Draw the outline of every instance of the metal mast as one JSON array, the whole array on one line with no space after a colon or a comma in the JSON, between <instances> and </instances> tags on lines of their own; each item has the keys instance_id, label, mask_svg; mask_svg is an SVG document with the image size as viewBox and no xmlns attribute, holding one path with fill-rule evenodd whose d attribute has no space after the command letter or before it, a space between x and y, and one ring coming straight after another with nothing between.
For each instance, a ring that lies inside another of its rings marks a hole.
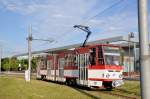
<instances>
[{"instance_id":1,"label":"metal mast","mask_svg":"<svg viewBox=\"0 0 150 99\"><path fill-rule=\"evenodd\" d=\"M30 75L31 77L31 61L32 57L31 53L32 43L32 26L30 24L29 30L28 43L28 81L30 81L30 77L31 79Z\"/></svg>"},{"instance_id":2,"label":"metal mast","mask_svg":"<svg viewBox=\"0 0 150 99\"><path fill-rule=\"evenodd\" d=\"M139 21L138 25L139 29L138 27L139 31L140 51L140 66L141 80L140 78L141 82L141 91L142 99L149 99L150 97L150 83L149 85L150 81L150 58L149 54L150 56L149 50L150 52L149 47L149 42L148 27L148 9L147 4L148 6L148 1L146 0L138 0L138 23Z\"/></svg>"}]
</instances>

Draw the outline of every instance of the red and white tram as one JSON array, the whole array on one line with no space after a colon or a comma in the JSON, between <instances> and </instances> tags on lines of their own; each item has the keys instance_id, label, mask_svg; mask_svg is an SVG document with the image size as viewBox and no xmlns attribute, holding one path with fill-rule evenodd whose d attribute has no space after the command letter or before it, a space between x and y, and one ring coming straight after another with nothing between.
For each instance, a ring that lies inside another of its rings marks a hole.
<instances>
[{"instance_id":1,"label":"red and white tram","mask_svg":"<svg viewBox=\"0 0 150 99\"><path fill-rule=\"evenodd\" d=\"M123 60L121 52L121 47L109 44L102 45L104 44L100 45L89 45L85 47L82 47L70 50L60 51L56 51L52 52L44 57L39 58L39 63L37 69L37 78L45 79L53 81L62 82L63 82L69 85L75 85L75 84L83 86L92 87L101 87L110 88L119 86L123 84L123 78L122 74L123 72L123 68L122 64Z\"/></svg>"}]
</instances>

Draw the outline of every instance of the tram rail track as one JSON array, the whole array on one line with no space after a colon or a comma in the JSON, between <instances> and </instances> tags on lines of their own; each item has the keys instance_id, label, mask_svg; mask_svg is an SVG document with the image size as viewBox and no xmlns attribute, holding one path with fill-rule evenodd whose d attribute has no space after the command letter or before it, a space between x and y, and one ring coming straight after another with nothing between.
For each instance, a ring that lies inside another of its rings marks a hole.
<instances>
[{"instance_id":1,"label":"tram rail track","mask_svg":"<svg viewBox=\"0 0 150 99\"><path fill-rule=\"evenodd\" d=\"M133 93L129 93L131 94L125 92L119 91L122 93L119 93L115 91L116 89L111 91L107 90L102 88L103 89L90 89L90 90L84 87L71 87L75 89L76 89L76 90L81 92L82 93L87 94L93 96L94 99L101 99L100 95L104 94L107 95L116 97L116 99L140 99L140 96L136 96L130 95Z\"/></svg>"},{"instance_id":2,"label":"tram rail track","mask_svg":"<svg viewBox=\"0 0 150 99\"><path fill-rule=\"evenodd\" d=\"M133 97L120 94L117 93L107 92L102 91L102 93L107 94L118 97L122 99L139 99L137 97Z\"/></svg>"}]
</instances>

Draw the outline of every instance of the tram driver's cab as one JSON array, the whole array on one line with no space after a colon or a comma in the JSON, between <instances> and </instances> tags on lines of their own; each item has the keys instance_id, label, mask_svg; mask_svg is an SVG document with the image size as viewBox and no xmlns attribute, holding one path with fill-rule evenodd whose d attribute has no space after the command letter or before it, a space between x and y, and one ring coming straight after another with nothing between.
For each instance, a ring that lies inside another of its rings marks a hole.
<instances>
[{"instance_id":1,"label":"tram driver's cab","mask_svg":"<svg viewBox=\"0 0 150 99\"><path fill-rule=\"evenodd\" d=\"M120 86L123 84L122 78L123 66L122 67L123 60L120 47L111 45L97 45L95 46L91 46L89 50L89 61L90 63L88 73L89 73L88 76L90 81L94 80L92 84L90 85L98 86L99 83L99 86L104 85L104 87L109 88ZM96 84L98 85L93 85Z\"/></svg>"},{"instance_id":2,"label":"tram driver's cab","mask_svg":"<svg viewBox=\"0 0 150 99\"><path fill-rule=\"evenodd\" d=\"M90 48L89 52L90 54L89 59L91 67L92 66L104 65L109 66L107 65L111 66L112 65L119 66L123 65L123 59L121 55L122 55L121 52L120 48L115 46L108 46L104 45L100 45L98 46L97 46Z\"/></svg>"}]
</instances>

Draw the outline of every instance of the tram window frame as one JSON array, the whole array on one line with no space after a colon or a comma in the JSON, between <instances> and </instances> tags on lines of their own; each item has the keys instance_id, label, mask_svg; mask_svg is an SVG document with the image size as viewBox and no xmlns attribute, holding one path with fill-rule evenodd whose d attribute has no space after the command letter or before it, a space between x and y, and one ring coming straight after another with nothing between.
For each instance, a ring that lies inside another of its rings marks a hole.
<instances>
[{"instance_id":1,"label":"tram window frame","mask_svg":"<svg viewBox=\"0 0 150 99\"><path fill-rule=\"evenodd\" d=\"M64 69L65 63L65 59L63 58L59 58L59 63L58 61L59 67L59 69Z\"/></svg>"},{"instance_id":2,"label":"tram window frame","mask_svg":"<svg viewBox=\"0 0 150 99\"><path fill-rule=\"evenodd\" d=\"M47 60L47 69L51 69L52 65L52 60Z\"/></svg>"},{"instance_id":3,"label":"tram window frame","mask_svg":"<svg viewBox=\"0 0 150 99\"><path fill-rule=\"evenodd\" d=\"M103 65L105 64L104 57L105 59L104 55L103 46L99 46L98 49L98 64Z\"/></svg>"},{"instance_id":4,"label":"tram window frame","mask_svg":"<svg viewBox=\"0 0 150 99\"><path fill-rule=\"evenodd\" d=\"M65 67L68 66L68 54L65 54L65 58L64 56L65 62Z\"/></svg>"},{"instance_id":5,"label":"tram window frame","mask_svg":"<svg viewBox=\"0 0 150 99\"><path fill-rule=\"evenodd\" d=\"M47 59L43 57L42 56L40 63L41 66L40 67L41 70L46 70L47 68Z\"/></svg>"},{"instance_id":6,"label":"tram window frame","mask_svg":"<svg viewBox=\"0 0 150 99\"><path fill-rule=\"evenodd\" d=\"M90 53L89 57L89 61L91 66L94 65L96 65L96 48L94 47L95 48L90 48L89 54Z\"/></svg>"},{"instance_id":7,"label":"tram window frame","mask_svg":"<svg viewBox=\"0 0 150 99\"><path fill-rule=\"evenodd\" d=\"M65 66L75 66L75 60L74 62L75 56L74 54L66 54L64 58L65 60Z\"/></svg>"}]
</instances>

